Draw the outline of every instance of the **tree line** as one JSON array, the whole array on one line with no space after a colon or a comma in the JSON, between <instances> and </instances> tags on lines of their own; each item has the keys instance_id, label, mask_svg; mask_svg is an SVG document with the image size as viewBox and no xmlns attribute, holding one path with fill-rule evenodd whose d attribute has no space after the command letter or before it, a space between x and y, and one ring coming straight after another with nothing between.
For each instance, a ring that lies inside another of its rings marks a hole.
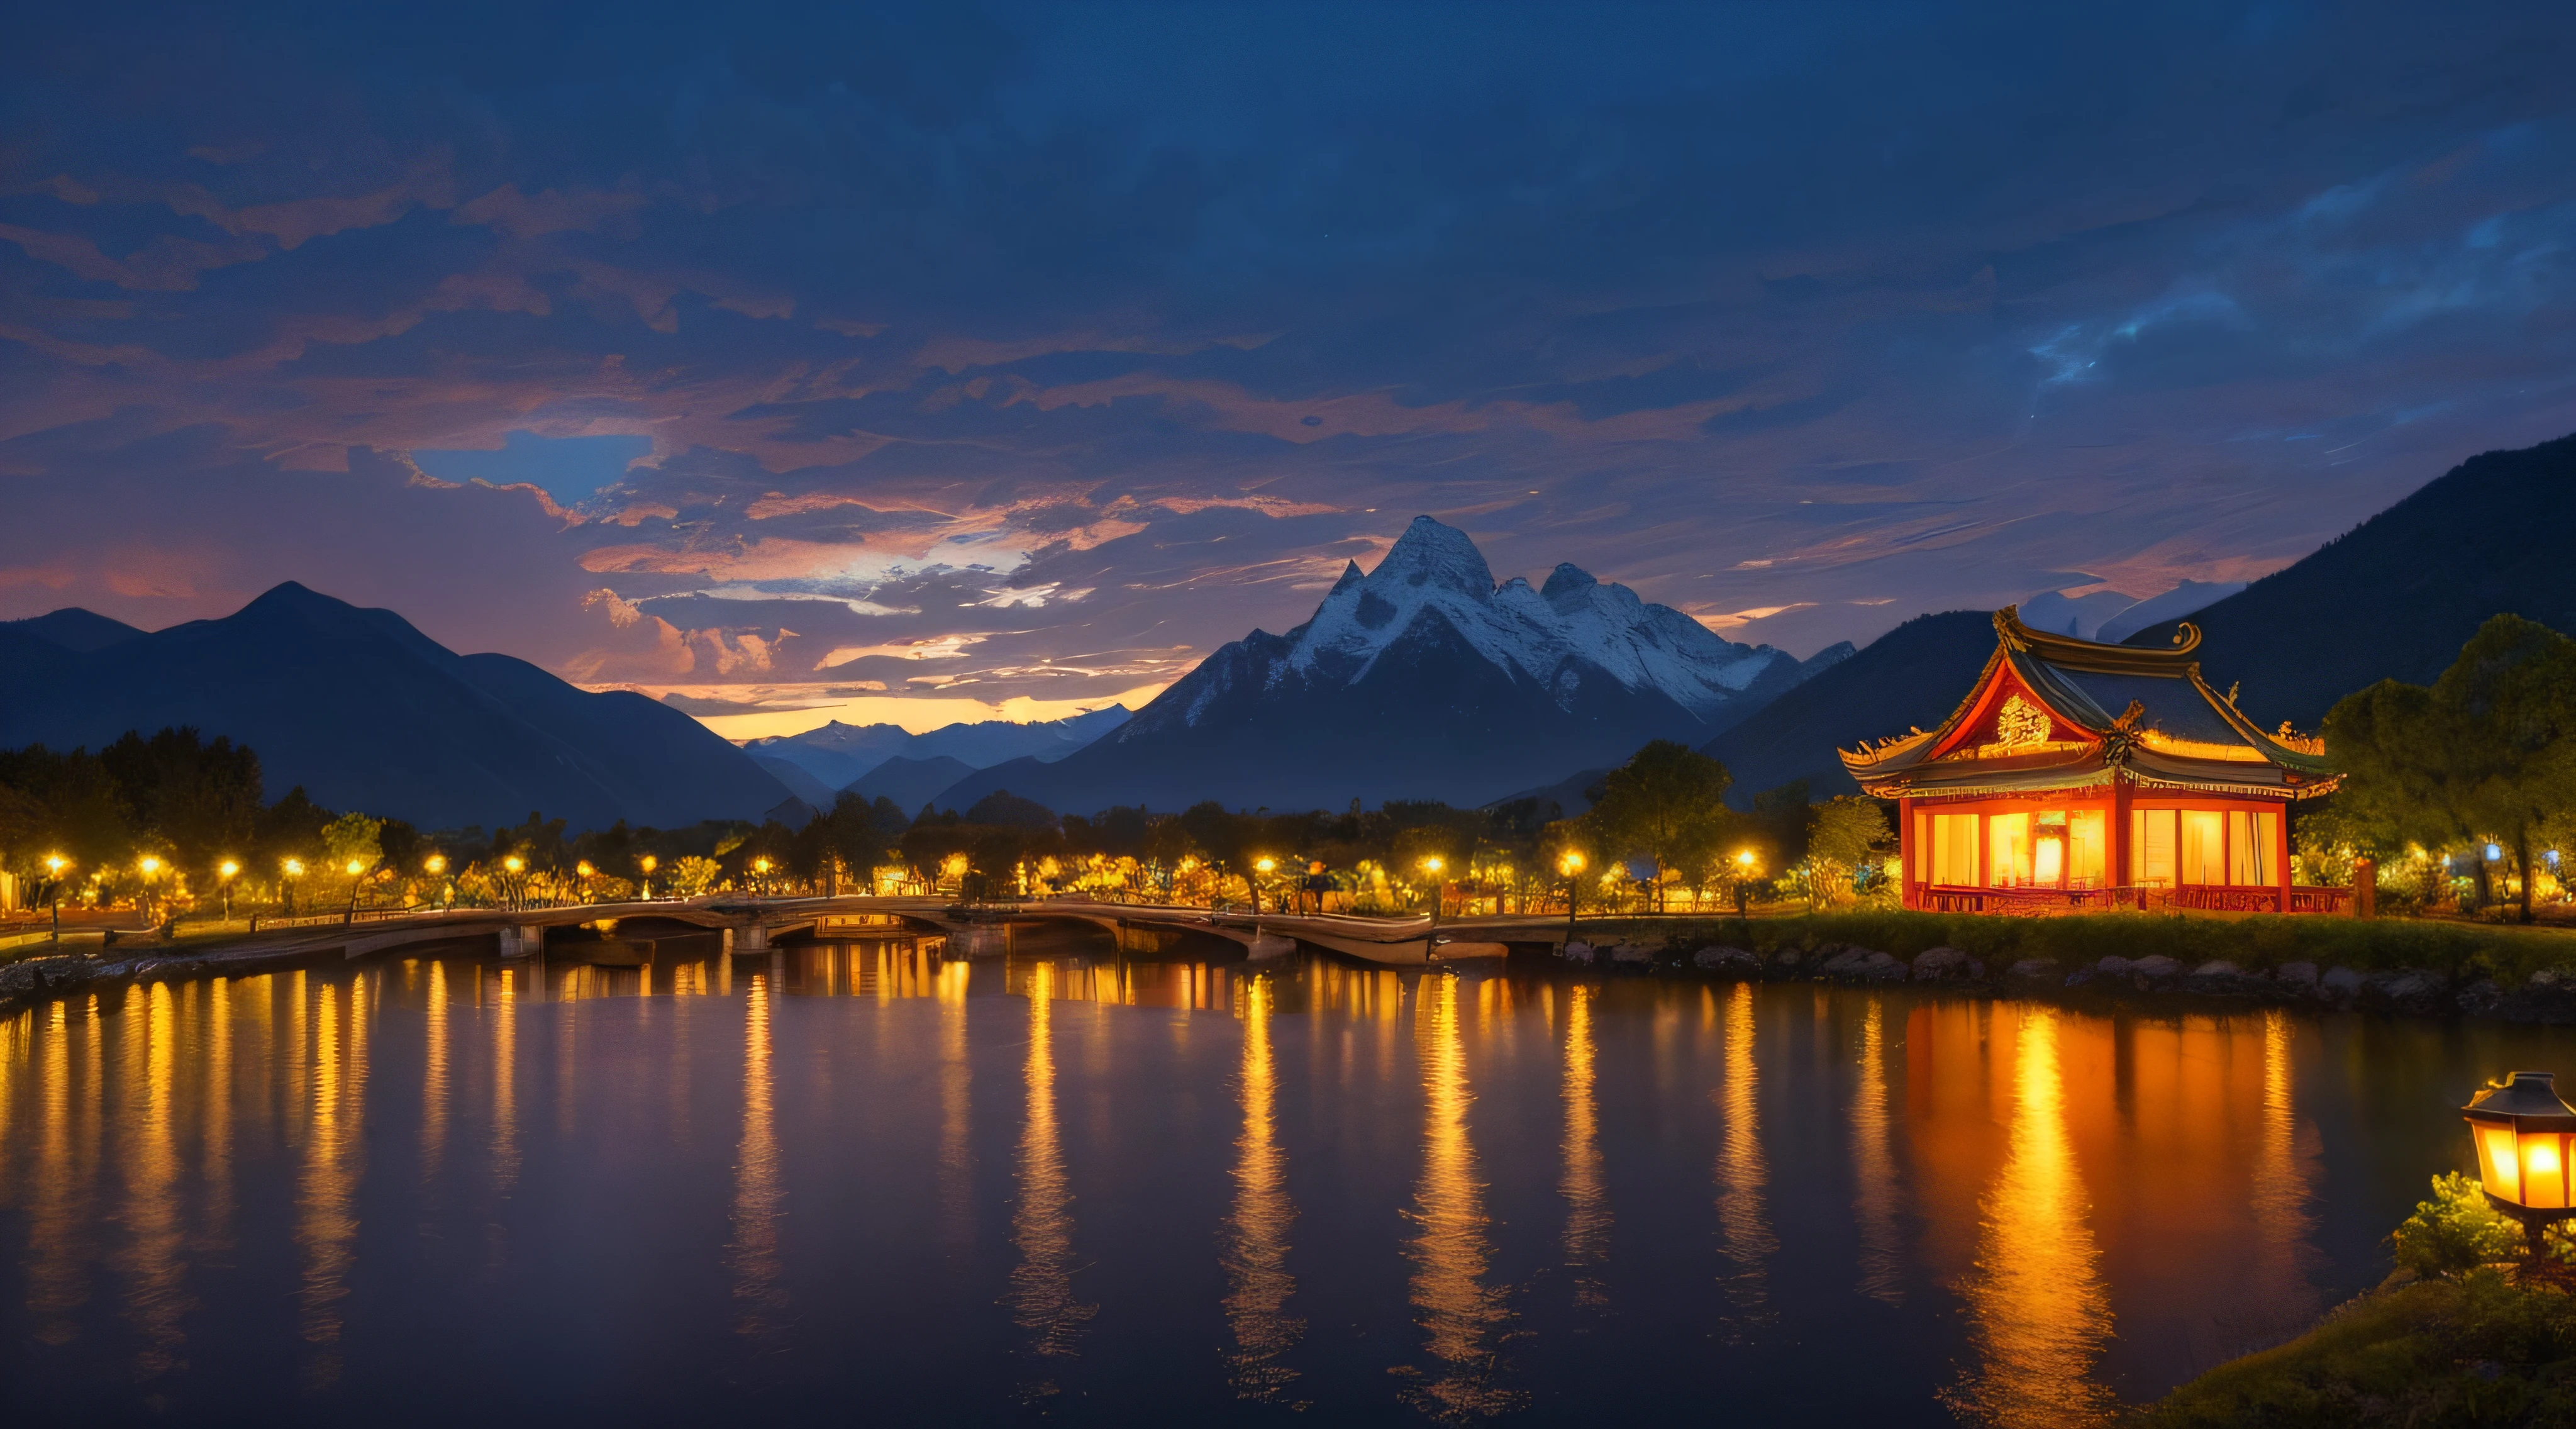
<instances>
[{"instance_id":1,"label":"tree line","mask_svg":"<svg viewBox=\"0 0 2576 1429\"><path fill-rule=\"evenodd\" d=\"M1067 892L1166 901L1402 911L1444 897L1500 912L1557 907L1572 888L1587 907L1661 908L1754 890L1832 901L1868 894L1888 829L1875 801L1849 797L1811 806L1804 782L1759 794L1743 812L1726 806L1729 776L1718 761L1667 741L1650 744L1593 790L1591 811L1568 818L1554 801L1527 798L1478 809L1405 799L1335 811L1231 810L1213 801L1170 812L1131 806L1066 817L1003 790L959 811L843 796L799 825L716 820L671 830L616 825L579 834L535 811L516 823L425 831L400 820L321 807L299 787L268 801L255 751L175 727L127 735L101 750L0 750L0 867L17 876L21 902L288 911L399 904L601 901L713 891L930 893L978 899Z\"/></svg>"}]
</instances>

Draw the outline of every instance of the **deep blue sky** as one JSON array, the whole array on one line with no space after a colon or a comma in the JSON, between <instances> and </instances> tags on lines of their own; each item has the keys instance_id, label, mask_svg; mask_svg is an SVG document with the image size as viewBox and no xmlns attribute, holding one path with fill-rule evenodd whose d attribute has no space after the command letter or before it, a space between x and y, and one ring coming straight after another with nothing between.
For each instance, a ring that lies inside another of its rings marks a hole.
<instances>
[{"instance_id":1,"label":"deep blue sky","mask_svg":"<svg viewBox=\"0 0 2576 1429\"><path fill-rule=\"evenodd\" d=\"M504 5L13 10L0 47L0 617L80 604L148 626L225 612L281 578L401 611L448 644L522 654L575 678L775 705L853 694L1090 700L1157 683L1247 627L1296 624L1347 559L1369 561L1419 511L1468 529L1504 576L1572 560L1746 638L1804 652L1933 610L2109 585L2137 594L2276 569L2469 454L2576 431L2576 6L1788 6L597 6Z\"/></svg>"}]
</instances>

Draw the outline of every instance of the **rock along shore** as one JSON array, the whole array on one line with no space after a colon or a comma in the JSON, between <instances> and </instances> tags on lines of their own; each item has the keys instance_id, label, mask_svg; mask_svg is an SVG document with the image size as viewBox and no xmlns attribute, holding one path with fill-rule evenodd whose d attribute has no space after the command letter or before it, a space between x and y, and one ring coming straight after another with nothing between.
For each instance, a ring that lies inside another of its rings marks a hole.
<instances>
[{"instance_id":1,"label":"rock along shore","mask_svg":"<svg viewBox=\"0 0 2576 1429\"><path fill-rule=\"evenodd\" d=\"M1763 954L1719 942L1693 947L1573 941L1557 955L1575 965L1646 974L1697 976L1730 981L1796 981L1937 988L1976 995L2043 998L2081 1005L2143 1000L2211 1005L2275 1005L2576 1026L2576 976L2543 969L2509 988L2490 976L2461 980L2437 970L2408 968L2365 971L2293 961L2274 969L2245 969L2221 959L2188 966L2161 954L2134 960L2114 955L2071 966L2052 959L2030 958L1995 967L1946 945L1925 950L1908 960L1883 951L1832 942Z\"/></svg>"}]
</instances>

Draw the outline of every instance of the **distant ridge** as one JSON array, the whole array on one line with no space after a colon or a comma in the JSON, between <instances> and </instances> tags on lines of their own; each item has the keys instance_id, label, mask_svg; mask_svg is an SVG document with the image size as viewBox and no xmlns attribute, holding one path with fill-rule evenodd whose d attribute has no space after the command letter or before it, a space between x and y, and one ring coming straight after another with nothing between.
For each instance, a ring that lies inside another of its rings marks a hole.
<instances>
[{"instance_id":1,"label":"distant ridge","mask_svg":"<svg viewBox=\"0 0 2576 1429\"><path fill-rule=\"evenodd\" d=\"M498 654L459 656L430 640L390 610L358 608L288 581L229 616L138 634L83 653L26 635L22 622L0 627L0 660L10 660L14 686L0 705L0 746L100 747L127 732L186 725L255 749L273 794L301 784L317 803L439 827L519 821L535 810L579 830L627 821L669 827L711 818L756 819L790 793L744 753L682 713L634 693L587 693L526 662Z\"/></svg>"},{"instance_id":2,"label":"distant ridge","mask_svg":"<svg viewBox=\"0 0 2576 1429\"><path fill-rule=\"evenodd\" d=\"M1063 758L1125 722L1131 715L1122 705L1113 705L1054 721L955 723L917 735L896 724L849 725L834 721L801 734L754 739L744 748L777 772L772 761L800 768L822 787L841 790L898 755L921 761L943 757L959 762L969 772L1024 756L1045 762Z\"/></svg>"},{"instance_id":3,"label":"distant ridge","mask_svg":"<svg viewBox=\"0 0 2576 1429\"><path fill-rule=\"evenodd\" d=\"M917 810L977 771L949 755L935 755L923 760L896 755L848 786L846 792L872 802L879 797L889 798L909 813Z\"/></svg>"},{"instance_id":4,"label":"distant ridge","mask_svg":"<svg viewBox=\"0 0 2576 1429\"><path fill-rule=\"evenodd\" d=\"M76 653L88 653L145 635L146 631L78 607L66 607L41 616L0 623L10 630L42 640L59 648Z\"/></svg>"},{"instance_id":5,"label":"distant ridge","mask_svg":"<svg viewBox=\"0 0 2576 1429\"><path fill-rule=\"evenodd\" d=\"M2576 560L2570 560L2567 531L2576 526L2576 435L2527 448L2475 456L2301 560L2196 613L2203 669L2219 685L2241 681L2240 708L2266 724L2286 719L2312 730L2336 700L2385 678L2430 684L2489 615L2509 612L2576 635ZM2135 632L2125 644L2168 644L2176 624L2168 619Z\"/></svg>"},{"instance_id":6,"label":"distant ridge","mask_svg":"<svg viewBox=\"0 0 2576 1429\"><path fill-rule=\"evenodd\" d=\"M1726 765L1733 777L1728 801L1749 808L1752 795L1804 777L1814 799L1859 792L1834 751L1872 739L1905 733L1910 725L1930 728L1949 715L1995 647L1995 632L1990 611L1958 611L1919 616L1906 622L1701 747Z\"/></svg>"}]
</instances>

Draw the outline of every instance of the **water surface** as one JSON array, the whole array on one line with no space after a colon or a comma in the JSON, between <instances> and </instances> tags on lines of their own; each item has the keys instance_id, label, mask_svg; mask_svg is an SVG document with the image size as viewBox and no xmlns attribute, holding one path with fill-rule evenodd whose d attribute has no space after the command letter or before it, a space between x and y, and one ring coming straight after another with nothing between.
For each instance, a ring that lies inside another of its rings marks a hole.
<instances>
[{"instance_id":1,"label":"water surface","mask_svg":"<svg viewBox=\"0 0 2576 1429\"><path fill-rule=\"evenodd\" d=\"M685 1422L741 1413L1109 1423L1143 1413L1231 1422L1539 1422L1719 1414L1759 1423L2081 1424L2288 1330L2385 1272L2379 1240L2436 1171L2466 1164L2458 1104L2486 1076L2558 1063L2569 1038L2540 1030L2266 1012L2101 1018L2036 1005L1878 991L1594 978L1519 967L1408 975L1324 959L1270 969L1069 957L958 962L901 939L723 958L709 942L665 941L642 966L508 965L459 956L142 986L35 1007L0 1023L0 1417L13 1424L150 1421Z\"/></svg>"}]
</instances>

